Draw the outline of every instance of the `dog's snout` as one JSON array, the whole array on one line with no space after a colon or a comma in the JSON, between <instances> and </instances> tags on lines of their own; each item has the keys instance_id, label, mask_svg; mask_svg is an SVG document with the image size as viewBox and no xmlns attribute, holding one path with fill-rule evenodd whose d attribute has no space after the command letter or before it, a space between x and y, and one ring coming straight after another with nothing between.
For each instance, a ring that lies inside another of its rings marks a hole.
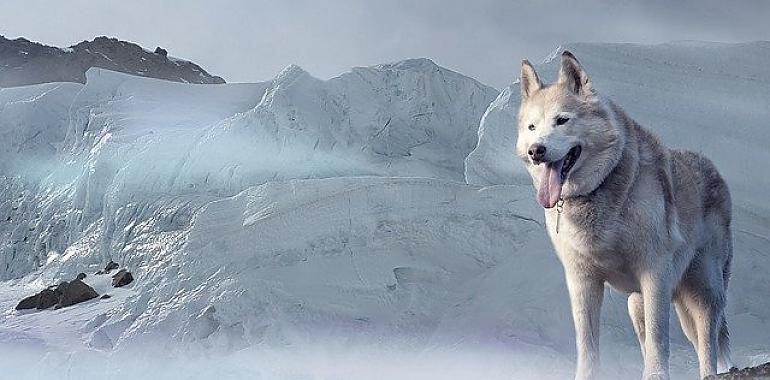
<instances>
[{"instance_id":1,"label":"dog's snout","mask_svg":"<svg viewBox=\"0 0 770 380\"><path fill-rule=\"evenodd\" d=\"M546 153L546 148L544 145L535 143L531 145L528 150L528 153L532 160L537 162L539 161L543 161L544 158Z\"/></svg>"}]
</instances>

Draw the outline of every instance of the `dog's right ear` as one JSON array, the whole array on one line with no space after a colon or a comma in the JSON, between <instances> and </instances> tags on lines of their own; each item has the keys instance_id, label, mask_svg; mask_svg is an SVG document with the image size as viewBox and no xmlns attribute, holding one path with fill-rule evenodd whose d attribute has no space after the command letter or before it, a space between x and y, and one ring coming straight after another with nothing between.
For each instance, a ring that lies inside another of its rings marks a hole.
<instances>
[{"instance_id":1,"label":"dog's right ear","mask_svg":"<svg viewBox=\"0 0 770 380\"><path fill-rule=\"evenodd\" d=\"M576 58L571 52L565 50L562 54L561 67L558 82L564 84L573 94L585 96L589 96L593 94L593 90L591 81L588 75Z\"/></svg>"},{"instance_id":2,"label":"dog's right ear","mask_svg":"<svg viewBox=\"0 0 770 380\"><path fill-rule=\"evenodd\" d=\"M521 77L520 81L521 93L522 98L526 98L532 95L536 91L541 89L543 85L534 68L528 60L523 60L521 70Z\"/></svg>"}]
</instances>

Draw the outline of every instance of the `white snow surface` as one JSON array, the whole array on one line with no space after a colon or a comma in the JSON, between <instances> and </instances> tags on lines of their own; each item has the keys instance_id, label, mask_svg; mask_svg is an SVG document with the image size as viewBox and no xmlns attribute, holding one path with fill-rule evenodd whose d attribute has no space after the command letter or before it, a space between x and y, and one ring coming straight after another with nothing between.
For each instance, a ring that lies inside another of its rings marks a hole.
<instances>
[{"instance_id":1,"label":"white snow surface","mask_svg":"<svg viewBox=\"0 0 770 380\"><path fill-rule=\"evenodd\" d=\"M196 85L168 82L91 69L86 84L48 84L0 90L0 279L0 367L9 378L101 378L112 372L145 378L290 379L561 379L571 377L574 358L572 323L561 268L542 227L542 211L513 151L518 85L500 92L422 59L359 68L324 82L291 65L270 82L252 84ZM770 79L765 63L770 59L769 43L719 44L689 42L661 45L567 44L586 67L599 91L612 97L637 120L659 133L666 144L701 151L713 159L732 187L735 209L735 259L728 304L736 362L747 365L770 359L770 281L765 273L770 264L768 175L759 175L769 157ZM605 379L632 378L640 375L641 361L622 295L608 290L603 311L602 342ZM14 312L17 300L81 272L98 293L112 296L57 310ZM695 355L673 322L672 372L692 379L697 372ZM135 282L124 288L111 289L109 276L93 274L111 258L134 272ZM541 76L553 80L558 59L539 65Z\"/></svg>"}]
</instances>

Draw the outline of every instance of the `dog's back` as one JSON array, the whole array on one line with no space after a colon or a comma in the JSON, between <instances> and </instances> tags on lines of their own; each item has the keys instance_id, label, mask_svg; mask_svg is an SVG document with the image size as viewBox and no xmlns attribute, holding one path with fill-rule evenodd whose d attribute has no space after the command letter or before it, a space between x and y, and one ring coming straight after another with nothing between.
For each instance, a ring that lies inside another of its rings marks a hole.
<instances>
[{"instance_id":1,"label":"dog's back","mask_svg":"<svg viewBox=\"0 0 770 380\"><path fill-rule=\"evenodd\" d=\"M676 204L679 212L687 214L688 208L697 207L703 217L713 214L722 218L728 225L731 220L731 200L727 185L712 162L707 158L697 153L685 150L671 150L671 167L672 179L675 191Z\"/></svg>"}]
</instances>

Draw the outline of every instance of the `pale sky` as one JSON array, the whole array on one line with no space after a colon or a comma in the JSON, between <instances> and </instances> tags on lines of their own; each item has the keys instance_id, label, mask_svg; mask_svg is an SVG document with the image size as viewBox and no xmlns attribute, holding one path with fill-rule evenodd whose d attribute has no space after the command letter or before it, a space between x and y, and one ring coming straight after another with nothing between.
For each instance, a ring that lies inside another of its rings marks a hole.
<instances>
[{"instance_id":1,"label":"pale sky","mask_svg":"<svg viewBox=\"0 0 770 380\"><path fill-rule=\"evenodd\" d=\"M343 0L223 1L79 0L3 0L0 4L0 33L9 38L23 36L31 40L57 46L67 46L102 34L130 41L151 49L161 45L174 56L194 61L213 74L222 76L229 82L251 82L271 79L285 66L295 63L319 78L329 78L357 66L363 66L418 57L432 58L438 64L473 77L491 86L503 88L517 76L521 59L541 60L558 45L568 42L630 42L655 43L676 40L702 40L728 42L770 40L770 1L721 1L707 0L664 1L600 0L578 1L530 0L425 0L421 1L389 0L367 1Z\"/></svg>"}]
</instances>

